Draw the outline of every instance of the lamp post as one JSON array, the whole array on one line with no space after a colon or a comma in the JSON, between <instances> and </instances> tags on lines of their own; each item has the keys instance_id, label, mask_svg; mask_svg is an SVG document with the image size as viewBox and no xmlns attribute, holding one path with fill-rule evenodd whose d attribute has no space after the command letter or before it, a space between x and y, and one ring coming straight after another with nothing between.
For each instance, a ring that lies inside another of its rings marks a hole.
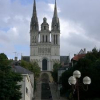
<instances>
[{"instance_id":1,"label":"lamp post","mask_svg":"<svg viewBox=\"0 0 100 100\"><path fill-rule=\"evenodd\" d=\"M73 86L73 90L78 90L77 91L78 100L79 100L79 87L82 86L84 90L88 91L86 90L88 90L88 85L91 84L91 79L87 76L86 75L83 79L83 82L86 86L87 84L87 89L84 89L83 84L81 85L79 82L78 78L82 77L81 76L81 72L77 70L73 72L73 76L70 76L68 80L68 83ZM75 91L73 91L73 92L74 92Z\"/></svg>"}]
</instances>

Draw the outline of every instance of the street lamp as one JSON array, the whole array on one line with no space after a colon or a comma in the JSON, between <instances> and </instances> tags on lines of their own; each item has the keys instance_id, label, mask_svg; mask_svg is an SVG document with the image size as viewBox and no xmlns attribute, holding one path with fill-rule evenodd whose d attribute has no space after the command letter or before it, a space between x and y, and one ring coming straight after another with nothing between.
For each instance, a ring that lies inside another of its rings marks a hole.
<instances>
[{"instance_id":1,"label":"street lamp","mask_svg":"<svg viewBox=\"0 0 100 100\"><path fill-rule=\"evenodd\" d=\"M84 90L88 91L86 90L88 90L88 85L91 84L91 79L87 76L86 75L83 79L83 82L86 86L87 84L87 89L84 89L83 84L80 84L78 80L78 78L82 77L81 76L81 72L77 70L73 72L73 76L70 76L68 80L68 83L73 86L74 84L74 87L75 85L74 90L77 90L78 100L79 100L79 87L82 86Z\"/></svg>"}]
</instances>

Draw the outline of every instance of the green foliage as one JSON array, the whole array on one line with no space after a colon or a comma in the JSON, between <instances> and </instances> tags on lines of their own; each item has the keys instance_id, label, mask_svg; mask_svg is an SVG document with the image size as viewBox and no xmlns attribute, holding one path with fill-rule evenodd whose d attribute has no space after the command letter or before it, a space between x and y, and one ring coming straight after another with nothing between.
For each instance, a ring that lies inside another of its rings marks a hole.
<instances>
[{"instance_id":1,"label":"green foliage","mask_svg":"<svg viewBox=\"0 0 100 100\"><path fill-rule=\"evenodd\" d=\"M56 62L53 66L53 71L51 73L54 81L57 83L58 77L58 69L60 68L61 64L57 63Z\"/></svg>"},{"instance_id":2,"label":"green foliage","mask_svg":"<svg viewBox=\"0 0 100 100\"><path fill-rule=\"evenodd\" d=\"M40 68L38 64L36 63L38 62L30 62L32 63L21 60L21 66L29 70L34 73L35 78L38 78L40 75Z\"/></svg>"},{"instance_id":3,"label":"green foliage","mask_svg":"<svg viewBox=\"0 0 100 100\"><path fill-rule=\"evenodd\" d=\"M1 55L0 53L0 100L17 100L21 99L21 92L19 91L21 86L17 84L19 83L17 82L20 82L22 79L21 75L13 72L12 71L10 66L9 65L8 67L9 63L8 59L6 55L2 53Z\"/></svg>"},{"instance_id":4,"label":"green foliage","mask_svg":"<svg viewBox=\"0 0 100 100\"><path fill-rule=\"evenodd\" d=\"M7 57L4 53L0 53L0 66L4 65L8 65L9 62Z\"/></svg>"},{"instance_id":5,"label":"green foliage","mask_svg":"<svg viewBox=\"0 0 100 100\"><path fill-rule=\"evenodd\" d=\"M63 73L61 79L63 88L62 89L62 93L64 93L68 91L72 88L68 83L68 78L73 75L73 71L75 70L79 70L80 71L82 76L81 75L80 82L82 82L83 77L88 76L91 78L92 82L89 86L89 90L86 92L84 92L81 88L80 90L80 94L81 96L79 97L83 97L80 99L85 100L85 98L100 98L100 94L99 96L100 90L100 51L98 51L95 47L92 51L92 52L87 53L85 57L81 59L71 68L67 71Z\"/></svg>"},{"instance_id":6,"label":"green foliage","mask_svg":"<svg viewBox=\"0 0 100 100\"><path fill-rule=\"evenodd\" d=\"M40 75L40 68L37 62L32 62L34 63L31 63L30 69L34 74L37 79Z\"/></svg>"},{"instance_id":7,"label":"green foliage","mask_svg":"<svg viewBox=\"0 0 100 100\"><path fill-rule=\"evenodd\" d=\"M36 83L37 79L40 75L40 68L37 62L30 62L32 63L28 62L27 62L23 60L21 60L21 66L29 70L34 73L34 90L36 90Z\"/></svg>"}]
</instances>

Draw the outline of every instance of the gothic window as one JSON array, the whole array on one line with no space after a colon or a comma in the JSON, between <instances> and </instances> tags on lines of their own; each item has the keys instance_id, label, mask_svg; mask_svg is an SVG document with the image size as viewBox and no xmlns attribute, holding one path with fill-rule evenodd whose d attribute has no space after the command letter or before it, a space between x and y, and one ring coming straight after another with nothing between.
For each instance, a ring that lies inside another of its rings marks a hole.
<instances>
[{"instance_id":1,"label":"gothic window","mask_svg":"<svg viewBox=\"0 0 100 100\"><path fill-rule=\"evenodd\" d=\"M43 36L43 43L44 41L44 34Z\"/></svg>"},{"instance_id":2,"label":"gothic window","mask_svg":"<svg viewBox=\"0 0 100 100\"><path fill-rule=\"evenodd\" d=\"M46 30L46 26L44 26L44 30Z\"/></svg>"},{"instance_id":3,"label":"gothic window","mask_svg":"<svg viewBox=\"0 0 100 100\"><path fill-rule=\"evenodd\" d=\"M46 34L46 43L48 40L48 38Z\"/></svg>"},{"instance_id":4,"label":"gothic window","mask_svg":"<svg viewBox=\"0 0 100 100\"><path fill-rule=\"evenodd\" d=\"M42 70L47 70L47 61L48 60L44 59L42 61Z\"/></svg>"},{"instance_id":5,"label":"gothic window","mask_svg":"<svg viewBox=\"0 0 100 100\"><path fill-rule=\"evenodd\" d=\"M57 24L56 26L55 24L55 30L56 28Z\"/></svg>"},{"instance_id":6,"label":"gothic window","mask_svg":"<svg viewBox=\"0 0 100 100\"><path fill-rule=\"evenodd\" d=\"M57 40L57 34L56 37L56 45L58 41Z\"/></svg>"}]
</instances>

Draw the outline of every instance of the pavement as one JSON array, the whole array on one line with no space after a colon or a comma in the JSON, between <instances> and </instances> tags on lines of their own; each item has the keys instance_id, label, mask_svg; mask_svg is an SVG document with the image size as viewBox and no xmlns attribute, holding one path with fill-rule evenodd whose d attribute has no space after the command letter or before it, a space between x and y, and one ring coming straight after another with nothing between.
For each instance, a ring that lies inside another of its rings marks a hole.
<instances>
[{"instance_id":1,"label":"pavement","mask_svg":"<svg viewBox=\"0 0 100 100\"><path fill-rule=\"evenodd\" d=\"M57 89L57 85L53 84L49 84L50 86L52 97L53 100L67 100L67 98L61 97L60 98L60 93Z\"/></svg>"},{"instance_id":2,"label":"pavement","mask_svg":"<svg viewBox=\"0 0 100 100\"><path fill-rule=\"evenodd\" d=\"M52 98L53 99L41 99L41 83L38 83L37 85L37 89L35 93L35 100L68 100L66 98L62 97L60 97L59 92L58 90L57 92L57 86L55 84L51 83L49 84L51 92Z\"/></svg>"},{"instance_id":3,"label":"pavement","mask_svg":"<svg viewBox=\"0 0 100 100\"><path fill-rule=\"evenodd\" d=\"M41 100L41 83L38 83L36 88L35 95L35 100Z\"/></svg>"}]
</instances>

